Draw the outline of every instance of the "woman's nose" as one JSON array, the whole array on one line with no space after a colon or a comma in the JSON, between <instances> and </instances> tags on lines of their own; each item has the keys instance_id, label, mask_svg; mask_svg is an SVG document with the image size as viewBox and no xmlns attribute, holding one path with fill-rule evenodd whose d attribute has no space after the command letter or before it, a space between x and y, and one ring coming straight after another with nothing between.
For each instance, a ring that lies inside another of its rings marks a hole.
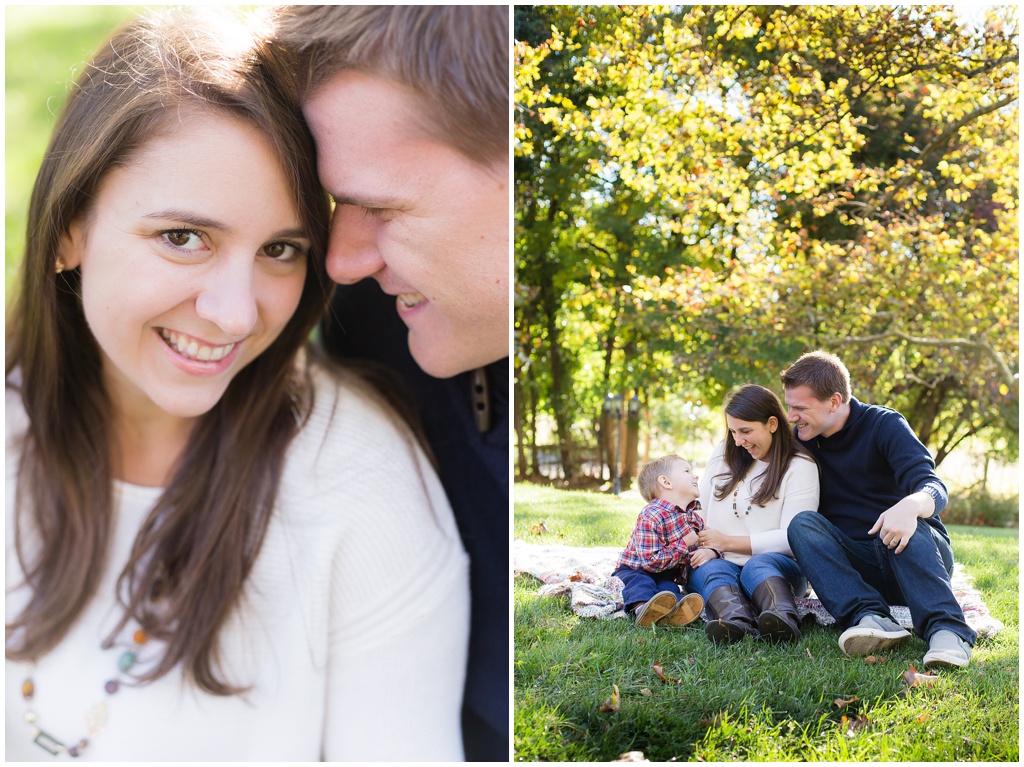
<instances>
[{"instance_id":1,"label":"woman's nose","mask_svg":"<svg viewBox=\"0 0 1024 767\"><path fill-rule=\"evenodd\" d=\"M210 271L206 276L206 282L196 299L196 313L203 319L216 325L229 336L239 338L250 333L256 323L258 314L253 284L253 259L233 259L224 258L219 267Z\"/></svg>"}]
</instances>

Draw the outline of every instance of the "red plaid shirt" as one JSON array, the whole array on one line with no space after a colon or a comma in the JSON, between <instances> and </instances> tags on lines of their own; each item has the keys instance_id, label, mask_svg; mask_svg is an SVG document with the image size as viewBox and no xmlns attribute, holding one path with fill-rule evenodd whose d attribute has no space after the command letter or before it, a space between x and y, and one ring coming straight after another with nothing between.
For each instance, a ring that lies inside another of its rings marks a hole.
<instances>
[{"instance_id":1,"label":"red plaid shirt","mask_svg":"<svg viewBox=\"0 0 1024 767\"><path fill-rule=\"evenodd\" d=\"M655 498L641 510L629 541L619 558L616 567L626 566L634 569L652 572L660 572L679 565L683 582L687 578L686 567L689 562L689 554L697 548L697 544L688 547L683 539L691 532L699 532L705 528L705 523L698 513L701 508L698 501L692 501L685 511L671 502Z\"/></svg>"}]
</instances>

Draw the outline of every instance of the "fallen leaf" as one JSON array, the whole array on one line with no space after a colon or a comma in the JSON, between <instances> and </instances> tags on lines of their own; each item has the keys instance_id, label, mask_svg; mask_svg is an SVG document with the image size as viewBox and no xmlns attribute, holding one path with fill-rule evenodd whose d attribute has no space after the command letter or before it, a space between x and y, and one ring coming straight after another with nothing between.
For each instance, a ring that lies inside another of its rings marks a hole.
<instances>
[{"instance_id":1,"label":"fallen leaf","mask_svg":"<svg viewBox=\"0 0 1024 767\"><path fill-rule=\"evenodd\" d=\"M917 723L924 723L930 720L931 716L927 712L921 714L917 719Z\"/></svg>"},{"instance_id":2,"label":"fallen leaf","mask_svg":"<svg viewBox=\"0 0 1024 767\"><path fill-rule=\"evenodd\" d=\"M805 651L808 658L812 660L813 660L813 656L809 648L805 647Z\"/></svg>"},{"instance_id":3,"label":"fallen leaf","mask_svg":"<svg viewBox=\"0 0 1024 767\"><path fill-rule=\"evenodd\" d=\"M579 582L583 580L583 576L578 572L569 577L569 582Z\"/></svg>"},{"instance_id":4,"label":"fallen leaf","mask_svg":"<svg viewBox=\"0 0 1024 767\"><path fill-rule=\"evenodd\" d=\"M648 688L643 688L639 691L641 695L647 697L651 697L653 696L653 692Z\"/></svg>"},{"instance_id":5,"label":"fallen leaf","mask_svg":"<svg viewBox=\"0 0 1024 767\"><path fill-rule=\"evenodd\" d=\"M937 675L918 672L912 664L904 674L900 677L907 687L926 686L930 686L935 684L939 677Z\"/></svg>"},{"instance_id":6,"label":"fallen leaf","mask_svg":"<svg viewBox=\"0 0 1024 767\"><path fill-rule=\"evenodd\" d=\"M531 534L535 534L548 533L549 529L547 528L545 520L541 520L540 523L533 525L530 530Z\"/></svg>"},{"instance_id":7,"label":"fallen leaf","mask_svg":"<svg viewBox=\"0 0 1024 767\"><path fill-rule=\"evenodd\" d=\"M886 663L886 658L879 656L870 655L864 658L864 663L871 665L880 665Z\"/></svg>"},{"instance_id":8,"label":"fallen leaf","mask_svg":"<svg viewBox=\"0 0 1024 767\"><path fill-rule=\"evenodd\" d=\"M853 737L858 730L868 729L869 721L867 717L863 715L859 715L851 719L844 714L839 723L840 729L845 730L845 734L849 737Z\"/></svg>"},{"instance_id":9,"label":"fallen leaf","mask_svg":"<svg viewBox=\"0 0 1024 767\"><path fill-rule=\"evenodd\" d=\"M651 668L657 677L666 683L682 684L681 680L671 677L666 675L661 664L653 664Z\"/></svg>"},{"instance_id":10,"label":"fallen leaf","mask_svg":"<svg viewBox=\"0 0 1024 767\"><path fill-rule=\"evenodd\" d=\"M859 700L858 696L852 696L851 698L844 700L837 697L834 701L834 705L839 708L843 708Z\"/></svg>"},{"instance_id":11,"label":"fallen leaf","mask_svg":"<svg viewBox=\"0 0 1024 767\"><path fill-rule=\"evenodd\" d=\"M598 710L602 713L618 713L620 706L620 698L618 686L613 683L613 690L612 694L602 705Z\"/></svg>"}]
</instances>

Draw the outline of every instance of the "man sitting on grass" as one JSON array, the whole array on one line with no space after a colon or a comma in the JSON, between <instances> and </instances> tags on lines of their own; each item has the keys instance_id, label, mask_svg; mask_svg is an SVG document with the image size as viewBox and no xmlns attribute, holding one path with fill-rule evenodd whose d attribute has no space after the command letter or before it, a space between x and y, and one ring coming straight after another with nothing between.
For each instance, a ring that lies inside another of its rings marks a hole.
<instances>
[{"instance_id":1,"label":"man sitting on grass","mask_svg":"<svg viewBox=\"0 0 1024 767\"><path fill-rule=\"evenodd\" d=\"M685 585L690 554L697 547L699 530L704 529L704 520L699 516L698 479L688 462L676 455L670 455L646 464L639 472L638 483L641 494L647 503L640 513L630 539L619 558L613 574L624 582L623 598L627 612L633 613L637 626L647 627L656 623L683 626L695 620L703 609L703 599L697 594L687 594L680 599L680 585Z\"/></svg>"},{"instance_id":2,"label":"man sitting on grass","mask_svg":"<svg viewBox=\"0 0 1024 767\"><path fill-rule=\"evenodd\" d=\"M924 666L967 666L977 635L967 624L951 587L953 556L949 536L939 517L948 500L947 489L934 472L934 461L901 414L892 409L862 403L852 397L848 369L836 356L820 351L805 354L781 374L789 416L799 442L811 452L821 471L819 511L799 513L788 526L788 538L792 551L821 601L843 629L838 645L849 656L866 656L905 642L911 636L891 616L889 604L908 605L916 632L929 643Z\"/></svg>"}]
</instances>

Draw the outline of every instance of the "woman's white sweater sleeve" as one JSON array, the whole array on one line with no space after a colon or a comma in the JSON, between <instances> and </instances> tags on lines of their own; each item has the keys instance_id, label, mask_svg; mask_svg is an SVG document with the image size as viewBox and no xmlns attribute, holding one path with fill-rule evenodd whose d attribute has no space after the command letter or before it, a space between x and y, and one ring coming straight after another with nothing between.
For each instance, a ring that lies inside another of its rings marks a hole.
<instances>
[{"instance_id":1,"label":"woman's white sweater sleeve","mask_svg":"<svg viewBox=\"0 0 1024 767\"><path fill-rule=\"evenodd\" d=\"M817 511L819 499L819 483L817 467L814 462L797 456L793 458L779 488L779 499L772 503L780 505L778 528L750 535L752 555L773 552L793 556L788 540L787 529L793 518L802 511Z\"/></svg>"},{"instance_id":2,"label":"woman's white sweater sleeve","mask_svg":"<svg viewBox=\"0 0 1024 767\"><path fill-rule=\"evenodd\" d=\"M343 417L351 429L374 435L373 440L343 440L337 465L347 479L334 496L339 507L344 504L348 524L334 551L330 576L326 695L323 741L324 761L459 761L463 759L460 724L469 630L468 560L443 489L421 450L378 413L369 413L359 425Z\"/></svg>"}]
</instances>

